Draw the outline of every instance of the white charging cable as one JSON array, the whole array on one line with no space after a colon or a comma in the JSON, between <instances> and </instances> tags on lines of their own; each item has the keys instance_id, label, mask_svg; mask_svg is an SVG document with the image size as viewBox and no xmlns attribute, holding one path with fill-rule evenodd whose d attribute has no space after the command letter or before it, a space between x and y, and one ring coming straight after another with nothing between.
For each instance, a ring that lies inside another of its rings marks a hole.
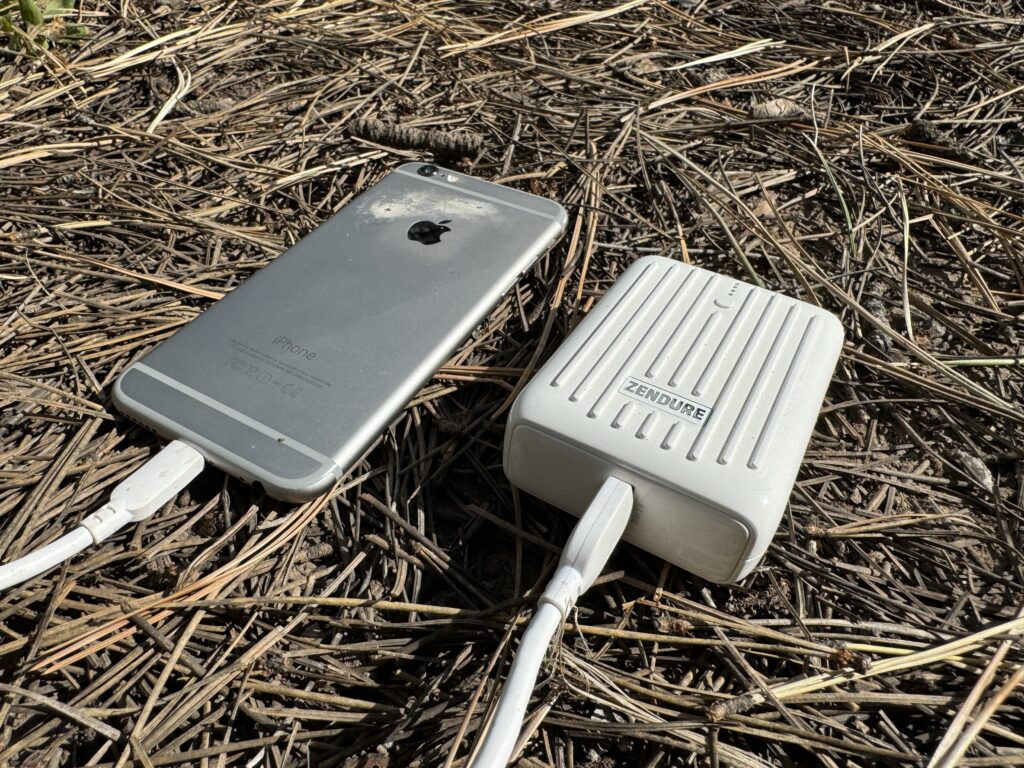
<instances>
[{"instance_id":1,"label":"white charging cable","mask_svg":"<svg viewBox=\"0 0 1024 768\"><path fill-rule=\"evenodd\" d=\"M127 524L146 519L179 493L204 467L204 458L198 451L179 441L173 441L143 466L114 488L109 500L105 505L82 520L77 528L53 542L14 561L0 566L0 591L19 584L68 559L92 544L99 543Z\"/></svg>"},{"instance_id":2,"label":"white charging cable","mask_svg":"<svg viewBox=\"0 0 1024 768\"><path fill-rule=\"evenodd\" d=\"M524 634L507 679L501 691L497 706L470 765L474 768L505 768L513 753L538 673L552 639L563 624L579 596L593 585L621 537L629 519L633 504L633 488L628 484L610 476L605 482L575 527L562 553L558 567L539 599L537 609Z\"/></svg>"}]
</instances>

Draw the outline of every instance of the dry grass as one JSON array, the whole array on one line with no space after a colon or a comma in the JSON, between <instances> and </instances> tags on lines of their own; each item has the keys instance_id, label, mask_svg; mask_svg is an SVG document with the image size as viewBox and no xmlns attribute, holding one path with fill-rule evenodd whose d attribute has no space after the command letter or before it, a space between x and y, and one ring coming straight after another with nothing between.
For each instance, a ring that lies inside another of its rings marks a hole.
<instances>
[{"instance_id":1,"label":"dry grass","mask_svg":"<svg viewBox=\"0 0 1024 768\"><path fill-rule=\"evenodd\" d=\"M515 389L632 259L651 252L677 257L819 302L844 318L848 342L784 523L763 568L733 589L705 584L628 546L613 559L614 574L585 598L534 699L522 766L1024 765L1021 389L1024 216L1024 26L1017 3L928 0L903 4L633 0L580 5L473 2L190 2L186 0L100 0L25 36L0 64L0 417L0 559L10 559L63 533L157 447L154 438L113 413L108 390L118 372L402 160L482 145L475 157L446 159L464 170L560 199L573 213L569 233L399 418L335 496L297 508L272 501L212 470L154 518L0 599L0 762L14 766L428 766L464 764L502 672L531 600L572 521L509 488L499 469L502 417ZM89 36L34 46L72 22Z\"/></svg>"}]
</instances>

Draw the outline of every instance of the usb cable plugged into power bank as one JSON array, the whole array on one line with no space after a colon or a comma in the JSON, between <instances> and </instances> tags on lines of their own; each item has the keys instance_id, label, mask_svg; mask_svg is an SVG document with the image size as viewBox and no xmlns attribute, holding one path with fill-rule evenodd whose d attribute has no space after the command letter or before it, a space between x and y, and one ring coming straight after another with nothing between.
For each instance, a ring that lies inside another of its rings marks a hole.
<instances>
[{"instance_id":1,"label":"usb cable plugged into power bank","mask_svg":"<svg viewBox=\"0 0 1024 768\"><path fill-rule=\"evenodd\" d=\"M620 537L668 561L715 583L735 582L757 567L778 527L842 345L843 329L837 318L821 308L717 274L661 257L646 257L629 267L522 391L511 409L504 444L504 471L515 486L581 518L525 632L507 680L469 764L473 768L502 768L511 758L546 646L579 596L596 578Z\"/></svg>"},{"instance_id":2,"label":"usb cable plugged into power bank","mask_svg":"<svg viewBox=\"0 0 1024 768\"><path fill-rule=\"evenodd\" d=\"M474 768L505 767L513 752L538 673L552 639L564 623L580 595L593 585L620 539L629 520L633 501L632 487L610 476L605 482L588 509L575 527L563 551L556 571L538 600L537 609L523 636L485 737L471 764Z\"/></svg>"}]
</instances>

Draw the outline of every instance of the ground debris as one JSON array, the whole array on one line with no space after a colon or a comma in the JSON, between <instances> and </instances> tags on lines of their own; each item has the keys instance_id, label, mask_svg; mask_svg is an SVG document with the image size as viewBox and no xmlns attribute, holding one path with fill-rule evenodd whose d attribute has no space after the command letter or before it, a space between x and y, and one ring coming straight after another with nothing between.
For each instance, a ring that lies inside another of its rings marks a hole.
<instances>
[{"instance_id":1,"label":"ground debris","mask_svg":"<svg viewBox=\"0 0 1024 768\"><path fill-rule=\"evenodd\" d=\"M751 104L750 113L752 117L762 119L770 118L781 119L789 119L802 118L808 114L802 105L791 99L779 97L760 101L755 101Z\"/></svg>"},{"instance_id":2,"label":"ground debris","mask_svg":"<svg viewBox=\"0 0 1024 768\"><path fill-rule=\"evenodd\" d=\"M483 145L483 139L480 135L461 131L446 131L435 129L425 129L391 123L371 118L359 118L350 121L349 128L353 135L373 142L401 149L412 149L425 150L439 156L469 157L479 152Z\"/></svg>"},{"instance_id":3,"label":"ground debris","mask_svg":"<svg viewBox=\"0 0 1024 768\"><path fill-rule=\"evenodd\" d=\"M739 585L711 585L623 543L608 568L621 574L584 595L544 668L528 711L541 718L519 761L522 766L929 765L1021 764L1024 711L1013 676L1023 663L1024 542L1022 322L1024 311L1024 100L1018 90L1024 49L1019 3L749 2L483 2L380 3L103 0L66 9L89 34L73 39L16 27L4 34L48 42L4 47L0 155L0 562L57 538L99 505L112 485L155 451L159 440L114 412L109 388L125 366L239 284L397 165L427 159L565 203L569 233L519 281L329 498L301 506L276 502L211 468L157 514L0 598L0 760L10 765L374 767L465 765L526 620L574 521L507 484L500 452L509 399L632 261L650 253L679 259L825 306L842 320L846 344L783 520L762 564Z\"/></svg>"}]
</instances>

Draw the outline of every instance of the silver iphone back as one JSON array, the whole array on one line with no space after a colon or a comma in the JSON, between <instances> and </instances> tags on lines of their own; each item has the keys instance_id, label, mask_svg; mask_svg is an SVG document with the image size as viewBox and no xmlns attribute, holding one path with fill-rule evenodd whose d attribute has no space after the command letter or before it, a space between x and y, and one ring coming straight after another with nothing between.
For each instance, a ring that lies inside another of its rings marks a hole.
<instances>
[{"instance_id":1,"label":"silver iphone back","mask_svg":"<svg viewBox=\"0 0 1024 768\"><path fill-rule=\"evenodd\" d=\"M165 437L184 440L202 452L209 462L244 481L260 484L272 497L302 501L325 491L342 475L525 271L564 232L567 217L563 207L552 201L427 164L413 163L399 167L270 264L123 372L114 386L113 401L127 415Z\"/></svg>"}]
</instances>

